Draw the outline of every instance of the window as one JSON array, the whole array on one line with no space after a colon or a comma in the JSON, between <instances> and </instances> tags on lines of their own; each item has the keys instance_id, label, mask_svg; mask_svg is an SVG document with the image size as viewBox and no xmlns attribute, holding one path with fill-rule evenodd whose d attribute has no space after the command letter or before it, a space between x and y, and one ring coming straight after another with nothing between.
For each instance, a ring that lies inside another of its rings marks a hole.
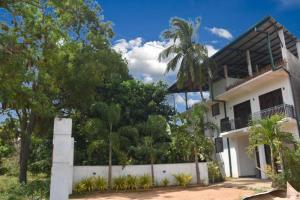
<instances>
[{"instance_id":1,"label":"window","mask_svg":"<svg viewBox=\"0 0 300 200\"><path fill-rule=\"evenodd\" d=\"M215 147L216 153L224 152L223 151L223 138L219 137L215 138Z\"/></svg>"},{"instance_id":2,"label":"window","mask_svg":"<svg viewBox=\"0 0 300 200\"><path fill-rule=\"evenodd\" d=\"M220 112L219 103L215 103L217 104L213 104L212 107L212 116L215 116L220 114Z\"/></svg>"}]
</instances>

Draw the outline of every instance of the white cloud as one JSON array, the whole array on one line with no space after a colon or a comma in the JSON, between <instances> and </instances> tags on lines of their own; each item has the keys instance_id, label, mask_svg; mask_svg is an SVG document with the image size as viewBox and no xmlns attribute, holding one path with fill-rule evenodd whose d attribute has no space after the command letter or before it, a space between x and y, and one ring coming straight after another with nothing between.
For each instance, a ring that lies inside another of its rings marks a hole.
<instances>
[{"instance_id":1,"label":"white cloud","mask_svg":"<svg viewBox=\"0 0 300 200\"><path fill-rule=\"evenodd\" d=\"M121 39L116 42L113 47L116 51L121 53L128 63L128 67L130 72L134 77L144 81L148 83L153 82L159 80L163 80L167 81L171 83L175 82L176 76L177 71L172 71L167 74L165 74L168 59L162 62L158 62L158 57L160 52L172 44L171 42L152 41L144 42L141 37L137 37L137 38L130 40ZM208 52L209 57L219 50L210 45L206 45Z\"/></svg>"},{"instance_id":2,"label":"white cloud","mask_svg":"<svg viewBox=\"0 0 300 200\"><path fill-rule=\"evenodd\" d=\"M118 40L113 47L116 51L121 53L128 62L129 72L137 78L141 79L147 82L152 82L159 79L165 79L164 74L166 70L167 62L158 62L158 56L161 51L170 45L170 43L163 42L157 41L153 41L143 42L141 37L139 37L128 41L124 39ZM174 72L170 72L167 76L174 76L175 74Z\"/></svg>"},{"instance_id":3,"label":"white cloud","mask_svg":"<svg viewBox=\"0 0 300 200\"><path fill-rule=\"evenodd\" d=\"M176 93L175 95L174 93L175 99L176 104L185 104L185 100L181 95Z\"/></svg>"},{"instance_id":4,"label":"white cloud","mask_svg":"<svg viewBox=\"0 0 300 200\"><path fill-rule=\"evenodd\" d=\"M207 30L213 34L214 34L222 38L228 39L232 39L233 37L231 33L227 30L223 28L211 27L213 28L206 28Z\"/></svg>"},{"instance_id":5,"label":"white cloud","mask_svg":"<svg viewBox=\"0 0 300 200\"><path fill-rule=\"evenodd\" d=\"M212 45L206 45L206 47L208 51L208 55L209 57L216 53L218 50L219 49L215 49Z\"/></svg>"}]
</instances>

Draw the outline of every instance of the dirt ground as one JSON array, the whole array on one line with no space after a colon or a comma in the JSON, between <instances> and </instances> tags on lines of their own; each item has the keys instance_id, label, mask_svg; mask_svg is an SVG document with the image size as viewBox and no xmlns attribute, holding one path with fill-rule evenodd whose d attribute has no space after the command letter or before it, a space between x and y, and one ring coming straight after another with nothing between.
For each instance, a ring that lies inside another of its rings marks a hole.
<instances>
[{"instance_id":1,"label":"dirt ground","mask_svg":"<svg viewBox=\"0 0 300 200\"><path fill-rule=\"evenodd\" d=\"M194 187L182 188L178 187L164 188L157 188L149 191L135 192L101 193L95 194L81 198L75 198L78 200L142 200L238 200L243 197L255 194L257 192L259 192L270 189L270 182L266 181L262 181L257 179L233 179L223 183L209 186L207 187Z\"/></svg>"}]
</instances>

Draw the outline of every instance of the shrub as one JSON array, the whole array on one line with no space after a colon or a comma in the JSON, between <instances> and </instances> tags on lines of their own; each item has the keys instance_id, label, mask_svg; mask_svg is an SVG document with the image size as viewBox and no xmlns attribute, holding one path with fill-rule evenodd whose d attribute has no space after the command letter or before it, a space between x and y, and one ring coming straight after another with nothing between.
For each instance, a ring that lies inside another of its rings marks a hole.
<instances>
[{"instance_id":1,"label":"shrub","mask_svg":"<svg viewBox=\"0 0 300 200\"><path fill-rule=\"evenodd\" d=\"M267 166L265 172L268 178L270 178L272 181L272 187L281 189L285 189L286 185L286 180L284 174L285 173L276 173L272 170L271 166Z\"/></svg>"},{"instance_id":2,"label":"shrub","mask_svg":"<svg viewBox=\"0 0 300 200\"><path fill-rule=\"evenodd\" d=\"M131 190L135 190L138 189L139 185L139 181L137 176L128 175L126 178L127 180L126 179L127 183L127 188Z\"/></svg>"},{"instance_id":3,"label":"shrub","mask_svg":"<svg viewBox=\"0 0 300 200\"><path fill-rule=\"evenodd\" d=\"M152 179L150 175L146 175L146 174L144 175L139 177L139 185L144 189L149 189L152 185Z\"/></svg>"},{"instance_id":4,"label":"shrub","mask_svg":"<svg viewBox=\"0 0 300 200\"><path fill-rule=\"evenodd\" d=\"M75 184L74 187L73 191L78 194L82 194L82 193L86 192L85 187L83 183L84 182L79 182Z\"/></svg>"},{"instance_id":5,"label":"shrub","mask_svg":"<svg viewBox=\"0 0 300 200\"><path fill-rule=\"evenodd\" d=\"M184 186L184 187L191 183L192 179L192 176L189 174L181 173L177 173L179 174L175 174L173 175L175 179L177 184L180 186Z\"/></svg>"},{"instance_id":6,"label":"shrub","mask_svg":"<svg viewBox=\"0 0 300 200\"><path fill-rule=\"evenodd\" d=\"M98 190L102 192L106 190L107 188L107 182L105 178L100 176L96 177L93 179L93 188L96 190Z\"/></svg>"},{"instance_id":7,"label":"shrub","mask_svg":"<svg viewBox=\"0 0 300 200\"><path fill-rule=\"evenodd\" d=\"M118 177L117 177L113 179L113 186L116 191L121 190L126 190L128 188L127 181L127 177L125 176L120 176Z\"/></svg>"},{"instance_id":8,"label":"shrub","mask_svg":"<svg viewBox=\"0 0 300 200\"><path fill-rule=\"evenodd\" d=\"M163 178L161 182L161 185L166 187L167 186L169 185L169 181L168 178Z\"/></svg>"},{"instance_id":9,"label":"shrub","mask_svg":"<svg viewBox=\"0 0 300 200\"><path fill-rule=\"evenodd\" d=\"M212 183L220 182L224 180L224 179L221 173L219 166L217 162L212 161L207 163L208 170L209 182Z\"/></svg>"}]
</instances>

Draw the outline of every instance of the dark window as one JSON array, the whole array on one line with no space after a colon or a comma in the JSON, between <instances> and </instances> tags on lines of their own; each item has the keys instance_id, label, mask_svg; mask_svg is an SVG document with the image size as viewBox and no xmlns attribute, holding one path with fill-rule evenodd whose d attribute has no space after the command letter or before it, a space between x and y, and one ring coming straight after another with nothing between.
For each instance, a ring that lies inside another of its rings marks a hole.
<instances>
[{"instance_id":1,"label":"dark window","mask_svg":"<svg viewBox=\"0 0 300 200\"><path fill-rule=\"evenodd\" d=\"M217 104L213 104L212 107L212 116L215 116L220 114L220 112L219 103L215 103Z\"/></svg>"},{"instance_id":2,"label":"dark window","mask_svg":"<svg viewBox=\"0 0 300 200\"><path fill-rule=\"evenodd\" d=\"M215 147L216 153L224 152L223 151L223 138L219 137L215 138Z\"/></svg>"}]
</instances>

